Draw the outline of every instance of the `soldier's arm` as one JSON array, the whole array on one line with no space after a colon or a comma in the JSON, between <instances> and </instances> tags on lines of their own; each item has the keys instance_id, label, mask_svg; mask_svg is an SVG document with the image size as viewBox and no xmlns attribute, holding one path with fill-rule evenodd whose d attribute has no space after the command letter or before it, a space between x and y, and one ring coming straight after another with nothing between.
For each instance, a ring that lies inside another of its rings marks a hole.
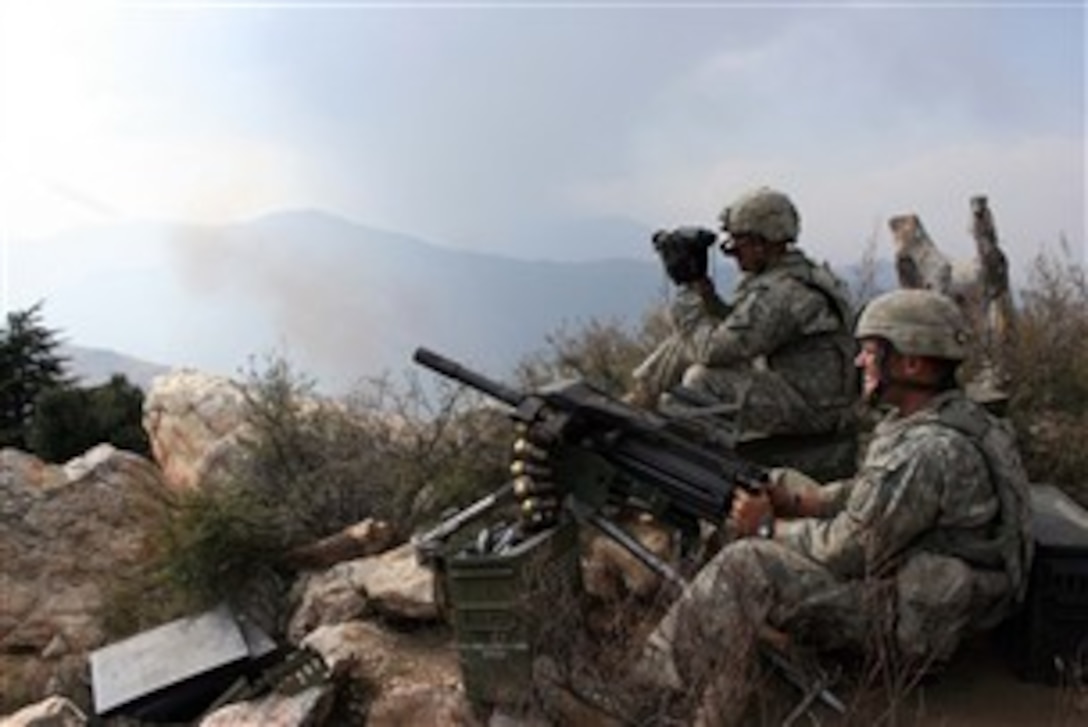
<instances>
[{"instance_id":1,"label":"soldier's arm","mask_svg":"<svg viewBox=\"0 0 1088 727\"><path fill-rule=\"evenodd\" d=\"M719 297L712 283L707 278L679 286L669 310L670 321L679 335L688 336L695 334L698 329L703 328L711 329L722 321L729 314L730 306Z\"/></svg>"},{"instance_id":2,"label":"soldier's arm","mask_svg":"<svg viewBox=\"0 0 1088 727\"><path fill-rule=\"evenodd\" d=\"M909 457L909 450L904 450L892 461L864 469L854 480L845 507L831 518L805 518L776 522L775 539L787 544L844 577L861 577L877 570L907 548L917 536L935 524L938 511L942 477L940 458L918 453Z\"/></svg>"},{"instance_id":3,"label":"soldier's arm","mask_svg":"<svg viewBox=\"0 0 1088 727\"><path fill-rule=\"evenodd\" d=\"M822 484L797 470L786 468L776 468L771 470L768 490L776 517L793 518L829 518L843 509L853 484L853 480L845 480L826 484Z\"/></svg>"},{"instance_id":4,"label":"soldier's arm","mask_svg":"<svg viewBox=\"0 0 1088 727\"><path fill-rule=\"evenodd\" d=\"M756 288L739 298L727 317L715 326L703 329L696 334L695 349L700 362L710 366L725 366L750 361L760 356L768 355L799 335L799 322L792 312L791 298L797 294L796 284L780 282L776 285Z\"/></svg>"},{"instance_id":5,"label":"soldier's arm","mask_svg":"<svg viewBox=\"0 0 1088 727\"><path fill-rule=\"evenodd\" d=\"M700 299L706 316L712 319L721 320L728 317L733 307L719 296L711 280L706 277L692 284L694 290Z\"/></svg>"}]
</instances>

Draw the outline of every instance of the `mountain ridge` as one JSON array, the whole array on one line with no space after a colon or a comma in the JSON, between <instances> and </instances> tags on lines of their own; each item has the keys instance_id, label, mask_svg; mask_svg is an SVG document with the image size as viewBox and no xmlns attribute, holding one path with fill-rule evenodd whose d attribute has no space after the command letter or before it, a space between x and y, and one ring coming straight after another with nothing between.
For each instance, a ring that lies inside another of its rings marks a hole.
<instances>
[{"instance_id":1,"label":"mountain ridge","mask_svg":"<svg viewBox=\"0 0 1088 727\"><path fill-rule=\"evenodd\" d=\"M361 378L410 369L412 351L422 344L499 376L508 373L524 356L545 346L547 335L597 319L635 327L649 308L668 299L669 284L654 257L589 259L594 240L601 237L601 224L590 225L583 243L587 259L570 261L526 259L450 248L406 234L367 227L319 210L279 211L229 225L126 224L65 233L11 249L11 264L27 304L45 299L44 320L84 348L105 350L170 368L189 367L236 377L262 357L281 356L323 385L342 390ZM729 291L736 276L733 265L715 253L713 268L719 290ZM887 265L877 267L878 279L887 277Z\"/></svg>"},{"instance_id":2,"label":"mountain ridge","mask_svg":"<svg viewBox=\"0 0 1088 727\"><path fill-rule=\"evenodd\" d=\"M122 375L131 383L148 392L154 377L170 372L171 367L167 365L151 362L108 349L93 348L64 342L59 348L58 352L66 361L66 373L77 379L77 385L84 387L92 387L107 383L114 375Z\"/></svg>"}]
</instances>

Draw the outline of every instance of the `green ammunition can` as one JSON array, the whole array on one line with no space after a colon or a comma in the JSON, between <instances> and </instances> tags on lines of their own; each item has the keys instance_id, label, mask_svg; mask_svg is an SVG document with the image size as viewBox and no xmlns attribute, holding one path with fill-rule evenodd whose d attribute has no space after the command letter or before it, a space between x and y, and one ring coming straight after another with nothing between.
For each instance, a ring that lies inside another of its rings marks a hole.
<instances>
[{"instance_id":1,"label":"green ammunition can","mask_svg":"<svg viewBox=\"0 0 1088 727\"><path fill-rule=\"evenodd\" d=\"M534 534L498 552L482 553L466 548L444 555L440 573L443 583L445 604L453 627L466 694L477 710L500 706L517 712L531 707L533 696L533 659L544 654L565 664L582 626L581 577L578 525L568 518L560 524Z\"/></svg>"}]
</instances>

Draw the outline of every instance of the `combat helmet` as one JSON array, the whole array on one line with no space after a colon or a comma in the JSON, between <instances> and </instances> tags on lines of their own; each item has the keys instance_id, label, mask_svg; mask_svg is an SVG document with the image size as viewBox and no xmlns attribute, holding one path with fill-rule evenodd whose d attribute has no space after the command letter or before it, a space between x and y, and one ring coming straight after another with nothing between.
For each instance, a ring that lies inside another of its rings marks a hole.
<instances>
[{"instance_id":1,"label":"combat helmet","mask_svg":"<svg viewBox=\"0 0 1088 727\"><path fill-rule=\"evenodd\" d=\"M769 242L778 243L787 243L797 240L800 228L800 216L794 204L786 194L768 187L761 187L744 193L730 205L724 208L719 216L723 230L733 236L746 235L756 235Z\"/></svg>"},{"instance_id":2,"label":"combat helmet","mask_svg":"<svg viewBox=\"0 0 1088 727\"><path fill-rule=\"evenodd\" d=\"M970 336L967 320L957 304L950 298L934 291L921 289L899 289L878 296L865 306L857 322L855 335L859 340L873 337L888 340L900 354L934 357L958 362L968 358Z\"/></svg>"}]
</instances>

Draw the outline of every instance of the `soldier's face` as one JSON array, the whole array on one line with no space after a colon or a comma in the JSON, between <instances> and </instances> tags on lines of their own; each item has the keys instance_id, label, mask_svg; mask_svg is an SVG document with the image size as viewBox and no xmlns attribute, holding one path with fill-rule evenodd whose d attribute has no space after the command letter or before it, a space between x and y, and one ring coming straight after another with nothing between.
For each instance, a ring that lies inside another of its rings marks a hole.
<instances>
[{"instance_id":1,"label":"soldier's face","mask_svg":"<svg viewBox=\"0 0 1088 727\"><path fill-rule=\"evenodd\" d=\"M758 239L745 235L736 235L731 238L730 245L727 251L723 245L723 251L735 258L738 266L743 272L758 272L764 268L766 264L765 246Z\"/></svg>"},{"instance_id":2,"label":"soldier's face","mask_svg":"<svg viewBox=\"0 0 1088 727\"><path fill-rule=\"evenodd\" d=\"M854 361L855 366L859 369L862 379L862 395L865 400L873 403L880 395L883 374L884 348L881 342L871 339L861 341L858 353Z\"/></svg>"}]
</instances>

